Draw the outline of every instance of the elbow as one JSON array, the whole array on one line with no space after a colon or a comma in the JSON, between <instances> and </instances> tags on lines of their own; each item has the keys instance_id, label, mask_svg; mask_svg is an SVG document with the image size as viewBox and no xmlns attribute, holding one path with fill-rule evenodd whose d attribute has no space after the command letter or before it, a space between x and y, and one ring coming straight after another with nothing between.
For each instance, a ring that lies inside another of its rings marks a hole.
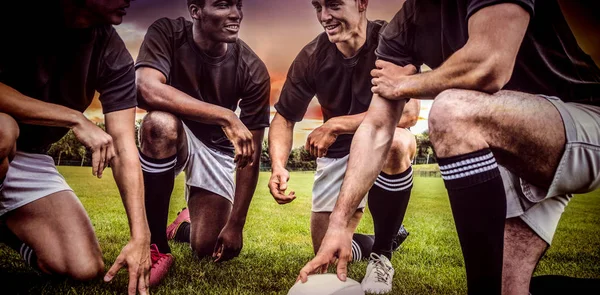
<instances>
[{"instance_id":1,"label":"elbow","mask_svg":"<svg viewBox=\"0 0 600 295\"><path fill-rule=\"evenodd\" d=\"M499 58L490 57L487 61L481 64L474 74L474 89L491 94L498 92L508 83L512 75L514 63L509 63L497 60Z\"/></svg>"},{"instance_id":2,"label":"elbow","mask_svg":"<svg viewBox=\"0 0 600 295\"><path fill-rule=\"evenodd\" d=\"M148 111L155 109L158 103L158 100L155 94L156 92L151 82L142 80L144 79L136 79L137 91L137 98L139 107Z\"/></svg>"}]
</instances>

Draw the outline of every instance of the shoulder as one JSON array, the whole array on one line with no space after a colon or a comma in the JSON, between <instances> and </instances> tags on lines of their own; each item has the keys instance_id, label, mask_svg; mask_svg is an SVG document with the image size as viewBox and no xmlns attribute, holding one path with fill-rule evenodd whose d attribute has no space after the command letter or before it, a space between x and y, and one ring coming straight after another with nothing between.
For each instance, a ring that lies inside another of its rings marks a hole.
<instances>
[{"instance_id":1,"label":"shoulder","mask_svg":"<svg viewBox=\"0 0 600 295\"><path fill-rule=\"evenodd\" d=\"M237 50L238 58L242 64L239 65L245 73L246 72L250 76L253 82L258 84L270 79L266 66L262 60L258 56L243 40L238 39L235 44L235 50Z\"/></svg>"},{"instance_id":2,"label":"shoulder","mask_svg":"<svg viewBox=\"0 0 600 295\"><path fill-rule=\"evenodd\" d=\"M191 22L182 17L176 19L172 19L165 17L158 19L154 22L152 24L149 29L153 29L162 31L162 32L175 34L178 33L185 32L187 26L191 26Z\"/></svg>"}]
</instances>

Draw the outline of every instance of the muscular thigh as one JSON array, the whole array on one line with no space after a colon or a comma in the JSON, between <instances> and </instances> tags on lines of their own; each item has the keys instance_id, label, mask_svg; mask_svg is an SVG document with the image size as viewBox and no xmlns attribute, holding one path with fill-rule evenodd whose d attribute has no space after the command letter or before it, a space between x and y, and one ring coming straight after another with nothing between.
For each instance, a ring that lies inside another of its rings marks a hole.
<instances>
[{"instance_id":1,"label":"muscular thigh","mask_svg":"<svg viewBox=\"0 0 600 295\"><path fill-rule=\"evenodd\" d=\"M564 149L566 143L564 126L560 115L556 108L547 100L536 95L513 91L501 91L493 95L489 95L481 93L467 99L466 103L472 105L469 116L473 118L475 132L480 132L492 150L498 162L522 178L538 186L548 188Z\"/></svg>"},{"instance_id":2,"label":"muscular thigh","mask_svg":"<svg viewBox=\"0 0 600 295\"><path fill-rule=\"evenodd\" d=\"M190 212L191 228L191 239L192 247L197 248L205 248L203 249L194 249L197 251L207 250L212 253L214 246L219 235L228 220L233 205L225 198L221 196L200 188L192 186L188 202Z\"/></svg>"},{"instance_id":3,"label":"muscular thigh","mask_svg":"<svg viewBox=\"0 0 600 295\"><path fill-rule=\"evenodd\" d=\"M72 191L60 191L30 203L9 213L6 220L7 226L24 242L33 248L40 261L55 263L52 267L70 265L70 261L77 259L86 259L91 257L96 259L101 258L101 251L90 221L82 205Z\"/></svg>"}]
</instances>

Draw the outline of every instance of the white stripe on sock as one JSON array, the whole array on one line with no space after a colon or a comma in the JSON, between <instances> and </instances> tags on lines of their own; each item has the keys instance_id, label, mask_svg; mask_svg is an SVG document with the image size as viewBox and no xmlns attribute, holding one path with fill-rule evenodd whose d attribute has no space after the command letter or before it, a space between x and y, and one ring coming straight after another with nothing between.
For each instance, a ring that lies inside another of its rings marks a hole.
<instances>
[{"instance_id":1,"label":"white stripe on sock","mask_svg":"<svg viewBox=\"0 0 600 295\"><path fill-rule=\"evenodd\" d=\"M391 185L399 183L404 182L412 177L412 168L409 174L408 174L403 177L395 179L386 178L380 174L379 176L378 174L377 180L379 180L386 184Z\"/></svg>"},{"instance_id":2,"label":"white stripe on sock","mask_svg":"<svg viewBox=\"0 0 600 295\"><path fill-rule=\"evenodd\" d=\"M141 154L139 156L140 162L144 165L148 166L152 168L159 168L174 167L176 164L177 159L176 158L171 161L164 163L155 163L145 160Z\"/></svg>"},{"instance_id":3,"label":"white stripe on sock","mask_svg":"<svg viewBox=\"0 0 600 295\"><path fill-rule=\"evenodd\" d=\"M481 162L486 161L493 158L493 154L491 152L486 155L473 158L467 159L457 162L445 165L441 165L440 168L441 171L447 172L446 170L454 169L463 166Z\"/></svg>"},{"instance_id":4,"label":"white stripe on sock","mask_svg":"<svg viewBox=\"0 0 600 295\"><path fill-rule=\"evenodd\" d=\"M149 173L160 173L165 172L174 168L175 166L175 165L165 168L155 168L147 166L143 163L141 165L142 170Z\"/></svg>"},{"instance_id":5,"label":"white stripe on sock","mask_svg":"<svg viewBox=\"0 0 600 295\"><path fill-rule=\"evenodd\" d=\"M444 171L440 171L442 175L448 175L475 169L495 163L496 163L495 159L491 159L486 161L473 164L468 166L464 166L460 168L449 170Z\"/></svg>"},{"instance_id":6,"label":"white stripe on sock","mask_svg":"<svg viewBox=\"0 0 600 295\"><path fill-rule=\"evenodd\" d=\"M385 190L390 192L394 192L406 190L411 187L412 183L413 185L412 179L411 181L404 185L399 187L391 187L377 181L373 184Z\"/></svg>"},{"instance_id":7,"label":"white stripe on sock","mask_svg":"<svg viewBox=\"0 0 600 295\"><path fill-rule=\"evenodd\" d=\"M355 257L353 258L358 260L362 258L362 252L360 248L360 247L356 241L352 240L352 256Z\"/></svg>"},{"instance_id":8,"label":"white stripe on sock","mask_svg":"<svg viewBox=\"0 0 600 295\"><path fill-rule=\"evenodd\" d=\"M485 166L477 169L471 170L461 173L449 175L443 175L442 173L442 178L445 180L451 180L468 177L474 175L489 171L494 169L498 167L496 162L492 162L494 163L491 165Z\"/></svg>"}]
</instances>

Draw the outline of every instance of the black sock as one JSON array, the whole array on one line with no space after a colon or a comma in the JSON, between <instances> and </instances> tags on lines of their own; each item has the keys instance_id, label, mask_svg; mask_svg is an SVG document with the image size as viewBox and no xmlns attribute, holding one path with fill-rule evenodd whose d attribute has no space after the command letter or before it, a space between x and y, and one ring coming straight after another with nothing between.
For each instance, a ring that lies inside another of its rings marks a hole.
<instances>
[{"instance_id":1,"label":"black sock","mask_svg":"<svg viewBox=\"0 0 600 295\"><path fill-rule=\"evenodd\" d=\"M373 246L373 252L379 255L383 255L390 259L392 255L394 238L398 235L409 201L413 182L412 173L412 166L405 171L395 175L389 175L383 172L379 174L374 184L368 194L368 205L372 215L373 219L375 235L375 242Z\"/></svg>"},{"instance_id":2,"label":"black sock","mask_svg":"<svg viewBox=\"0 0 600 295\"><path fill-rule=\"evenodd\" d=\"M0 242L4 243L19 253L27 265L32 267L37 270L39 269L37 262L37 256L32 248L28 245L23 242L9 229L4 225L2 225L0 231Z\"/></svg>"},{"instance_id":3,"label":"black sock","mask_svg":"<svg viewBox=\"0 0 600 295\"><path fill-rule=\"evenodd\" d=\"M495 158L489 148L471 153L448 158L438 159L442 176L447 188L453 215L465 262L468 288L468 294L501 294L502 274L504 229L506 214L506 197L502 180Z\"/></svg>"},{"instance_id":4,"label":"black sock","mask_svg":"<svg viewBox=\"0 0 600 295\"><path fill-rule=\"evenodd\" d=\"M163 159L154 159L142 154L140 150L139 154L144 178L145 200L146 214L151 235L151 243L156 245L161 253L170 253L171 251L167 241L166 230L168 218L169 204L170 198L173 190L175 178L175 173L176 155Z\"/></svg>"},{"instance_id":5,"label":"black sock","mask_svg":"<svg viewBox=\"0 0 600 295\"><path fill-rule=\"evenodd\" d=\"M174 237L174 240L178 242L189 243L190 243L190 230L191 224L188 222L182 222L178 228Z\"/></svg>"},{"instance_id":6,"label":"black sock","mask_svg":"<svg viewBox=\"0 0 600 295\"><path fill-rule=\"evenodd\" d=\"M369 256L372 250L373 245L374 241L374 235L369 235L354 233L352 241L352 261L358 261L364 259L368 259Z\"/></svg>"}]
</instances>

